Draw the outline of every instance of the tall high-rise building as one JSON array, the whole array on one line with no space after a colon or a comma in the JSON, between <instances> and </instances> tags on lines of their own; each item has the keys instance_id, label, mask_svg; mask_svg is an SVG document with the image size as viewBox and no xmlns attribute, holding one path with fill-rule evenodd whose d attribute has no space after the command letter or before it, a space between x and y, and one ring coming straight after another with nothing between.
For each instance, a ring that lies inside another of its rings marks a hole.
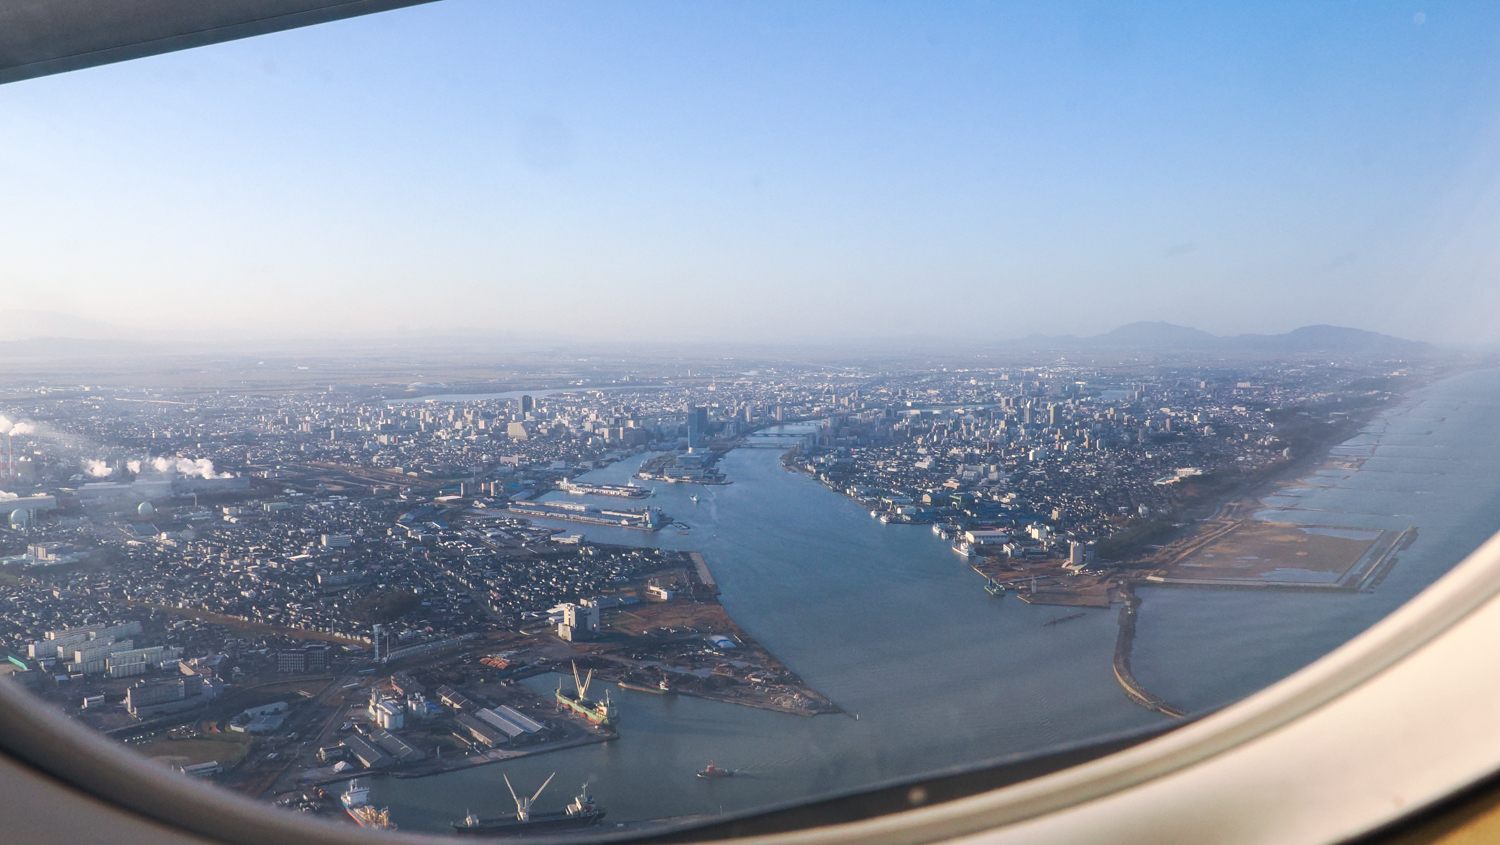
<instances>
[{"instance_id":1,"label":"tall high-rise building","mask_svg":"<svg viewBox=\"0 0 1500 845\"><path fill-rule=\"evenodd\" d=\"M688 439L690 448L702 445L706 441L708 434L708 419L707 408L702 406L694 406L689 409L687 417Z\"/></svg>"},{"instance_id":2,"label":"tall high-rise building","mask_svg":"<svg viewBox=\"0 0 1500 845\"><path fill-rule=\"evenodd\" d=\"M524 416L531 414L535 409L535 399L530 395L522 395L520 398L520 413Z\"/></svg>"}]
</instances>

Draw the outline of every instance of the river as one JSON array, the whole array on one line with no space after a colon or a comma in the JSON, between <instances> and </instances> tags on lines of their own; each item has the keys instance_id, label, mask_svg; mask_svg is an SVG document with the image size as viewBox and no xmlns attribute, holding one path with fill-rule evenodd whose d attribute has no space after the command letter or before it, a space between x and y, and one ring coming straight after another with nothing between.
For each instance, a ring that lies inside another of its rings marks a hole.
<instances>
[{"instance_id":1,"label":"river","mask_svg":"<svg viewBox=\"0 0 1500 845\"><path fill-rule=\"evenodd\" d=\"M989 598L977 576L925 527L882 526L851 500L781 466L777 449L739 448L720 462L731 485L706 487L659 484L651 502L692 527L654 533L563 523L596 541L703 551L719 584L726 609L743 628L858 720L848 716L799 717L692 699L615 691L624 709L619 740L421 779L376 778L373 793L404 830L438 830L470 809L489 815L509 810L501 770L521 787L559 772L544 807L561 806L570 788L587 779L614 821L745 809L851 790L862 785L1027 754L1164 724L1165 718L1128 702L1110 672L1117 610L1095 610L1056 626L1044 624L1077 611ZM1374 592L1338 595L1160 588L1144 590L1133 666L1139 680L1164 699L1195 712L1218 706L1274 681L1341 643L1419 591L1490 534L1500 510L1500 466L1492 424L1500 407L1500 372L1465 374L1423 389L1383 414L1339 451L1369 456L1359 471L1317 472L1273 502L1275 518L1349 526L1420 527L1419 537ZM583 476L590 481L624 483L644 458L639 456ZM711 759L748 775L719 781L698 780L693 773ZM793 437L805 427L790 424L780 431Z\"/></svg>"}]
</instances>

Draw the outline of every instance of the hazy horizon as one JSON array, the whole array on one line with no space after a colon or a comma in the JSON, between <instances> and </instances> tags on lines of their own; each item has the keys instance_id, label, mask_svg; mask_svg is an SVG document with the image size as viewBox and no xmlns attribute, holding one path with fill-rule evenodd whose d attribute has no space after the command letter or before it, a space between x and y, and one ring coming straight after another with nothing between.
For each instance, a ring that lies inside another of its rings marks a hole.
<instances>
[{"instance_id":1,"label":"hazy horizon","mask_svg":"<svg viewBox=\"0 0 1500 845\"><path fill-rule=\"evenodd\" d=\"M1500 141L1500 6L1333 7L1290 3L1226 9L1185 4L1043 6L887 4L565 5L448 1L0 87L0 166L5 293L0 312L54 312L142 338L421 337L447 332L574 340L788 345L908 337L994 338L1098 334L1135 321L1160 320L1230 336L1329 323L1444 344L1500 342L1499 308Z\"/></svg>"},{"instance_id":2,"label":"hazy horizon","mask_svg":"<svg viewBox=\"0 0 1500 845\"><path fill-rule=\"evenodd\" d=\"M1136 327L1162 327L1203 332L1199 327L1157 320L1142 320L1122 323L1097 333L1031 330L1015 335L988 335L954 341L936 332L918 332L766 339L741 338L687 339L678 343L671 338L593 338L585 333L549 332L497 332L476 327L407 327L389 332L358 332L345 326L314 336L288 329L257 330L256 326L244 326L239 332L193 333L191 329L169 336L152 327L122 326L63 312L0 308L0 345L7 341L81 341L128 344L162 347L178 340L192 351L213 343L241 349L268 342L303 341L303 348L317 347L320 342L351 342L374 346L406 342L465 341L488 341L501 346L504 342L577 345L611 348L630 343L642 347L700 347L711 342L730 348L856 348L860 345L902 341L931 342L976 348L1024 345L1026 341L1089 341ZM1300 329L1351 329L1405 341L1427 342L1417 338L1375 332L1355 326L1321 323L1229 335L1208 332L1219 339L1256 338L1285 335ZM1462 348L1463 344L1433 342L1436 348Z\"/></svg>"}]
</instances>

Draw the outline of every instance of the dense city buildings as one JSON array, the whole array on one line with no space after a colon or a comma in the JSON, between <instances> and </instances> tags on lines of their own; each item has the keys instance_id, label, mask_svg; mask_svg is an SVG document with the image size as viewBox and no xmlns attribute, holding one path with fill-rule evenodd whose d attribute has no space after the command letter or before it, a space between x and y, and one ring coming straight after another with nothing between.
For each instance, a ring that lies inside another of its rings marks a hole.
<instances>
[{"instance_id":1,"label":"dense city buildings","mask_svg":"<svg viewBox=\"0 0 1500 845\"><path fill-rule=\"evenodd\" d=\"M1131 599L1130 586L1144 577L1173 578L1160 549L1237 493L1335 442L1414 379L1397 361L1282 362L1154 360L1142 363L846 364L819 366L724 361L718 368L659 366L534 382L415 385L298 381L237 391L141 382L88 385L14 384L0 406L0 604L0 647L36 693L100 730L150 747L191 736L206 759L177 760L178 769L255 794L284 794L372 769L425 773L612 738L630 725L599 684L656 694L679 693L803 715L839 710L740 629L719 604L710 562L691 550L696 491L668 512L652 501L656 484L702 491L736 483L721 459L734 447L780 448L783 464L856 501L882 524L927 526L980 576L973 586L1035 602L1100 608ZM551 698L516 681L554 671L560 680ZM633 529L619 543L590 540L594 528ZM581 477L618 464L629 471L610 484ZM1372 556L1360 579L1386 565Z\"/></svg>"}]
</instances>

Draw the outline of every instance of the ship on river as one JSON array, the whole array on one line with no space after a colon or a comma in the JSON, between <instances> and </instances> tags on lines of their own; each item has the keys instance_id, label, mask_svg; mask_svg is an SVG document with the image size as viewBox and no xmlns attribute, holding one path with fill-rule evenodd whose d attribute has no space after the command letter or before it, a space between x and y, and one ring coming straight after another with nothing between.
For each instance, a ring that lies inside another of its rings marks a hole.
<instances>
[{"instance_id":1,"label":"ship on river","mask_svg":"<svg viewBox=\"0 0 1500 845\"><path fill-rule=\"evenodd\" d=\"M502 775L517 809L514 815L484 818L469 812L463 820L450 824L456 834L491 836L528 835L535 833L583 828L597 824L605 815L605 811L597 806L585 783L580 793L561 811L533 813L531 807L556 775L554 771L534 794L528 797L517 795L507 776Z\"/></svg>"},{"instance_id":2,"label":"ship on river","mask_svg":"<svg viewBox=\"0 0 1500 845\"><path fill-rule=\"evenodd\" d=\"M575 661L571 666L575 683L575 691L572 695L564 691L562 678L559 681L555 696L559 711L577 715L594 724L607 728L613 727L616 721L616 714L607 689L601 702L587 698L588 689L591 683L593 670L589 670L586 675L580 677Z\"/></svg>"},{"instance_id":3,"label":"ship on river","mask_svg":"<svg viewBox=\"0 0 1500 845\"><path fill-rule=\"evenodd\" d=\"M390 819L389 809L384 807L378 808L369 803L369 788L362 785L357 779L352 781L340 797L340 802L348 815L360 826L388 830L395 830L396 826Z\"/></svg>"},{"instance_id":4,"label":"ship on river","mask_svg":"<svg viewBox=\"0 0 1500 845\"><path fill-rule=\"evenodd\" d=\"M712 760L705 767L696 773L697 777L703 779L718 779L732 777L737 773L736 770L719 767Z\"/></svg>"},{"instance_id":5,"label":"ship on river","mask_svg":"<svg viewBox=\"0 0 1500 845\"><path fill-rule=\"evenodd\" d=\"M651 531L655 531L672 521L657 508L598 507L584 503L567 501L544 501L540 502L513 502L507 507L511 513L523 516L557 520L564 520L591 524Z\"/></svg>"},{"instance_id":6,"label":"ship on river","mask_svg":"<svg viewBox=\"0 0 1500 845\"><path fill-rule=\"evenodd\" d=\"M558 489L573 495L593 495L610 496L624 498L645 498L651 496L653 492L650 488L639 487L632 484L620 485L574 481L564 478L558 485Z\"/></svg>"}]
</instances>

